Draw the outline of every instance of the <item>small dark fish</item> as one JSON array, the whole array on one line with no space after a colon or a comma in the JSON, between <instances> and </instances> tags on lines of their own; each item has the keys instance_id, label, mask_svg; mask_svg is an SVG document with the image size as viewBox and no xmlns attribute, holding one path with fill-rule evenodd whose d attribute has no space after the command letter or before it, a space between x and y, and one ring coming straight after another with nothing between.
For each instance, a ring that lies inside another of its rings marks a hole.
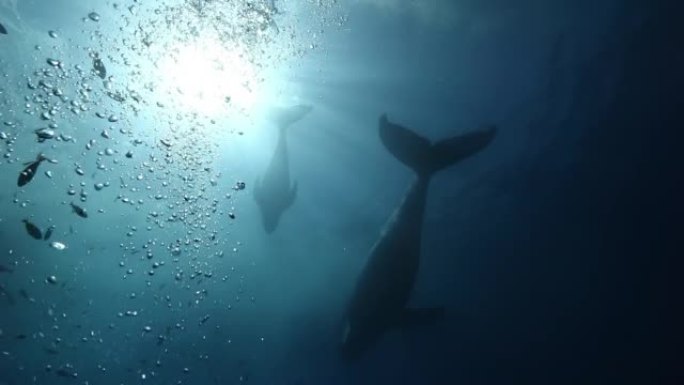
<instances>
[{"instance_id":1,"label":"small dark fish","mask_svg":"<svg viewBox=\"0 0 684 385\"><path fill-rule=\"evenodd\" d=\"M93 69L96 75L100 77L101 79L105 79L106 77L107 72L105 67L101 59L100 59L98 54L95 54L94 58L93 59Z\"/></svg>"},{"instance_id":2,"label":"small dark fish","mask_svg":"<svg viewBox=\"0 0 684 385\"><path fill-rule=\"evenodd\" d=\"M33 302L31 297L28 294L25 289L21 289L20 288L19 293L21 296L23 298L28 301Z\"/></svg>"},{"instance_id":3,"label":"small dark fish","mask_svg":"<svg viewBox=\"0 0 684 385\"><path fill-rule=\"evenodd\" d=\"M41 163L47 159L43 154L39 154L35 160L24 164L28 166L20 173L18 178L17 185L20 187L25 185L31 181L35 175L38 168Z\"/></svg>"},{"instance_id":4,"label":"small dark fish","mask_svg":"<svg viewBox=\"0 0 684 385\"><path fill-rule=\"evenodd\" d=\"M46 231L43 238L45 240L49 240L56 226L52 225Z\"/></svg>"},{"instance_id":5,"label":"small dark fish","mask_svg":"<svg viewBox=\"0 0 684 385\"><path fill-rule=\"evenodd\" d=\"M0 25L0 34L5 34L5 36L8 32L6 28L1 24Z\"/></svg>"},{"instance_id":6,"label":"small dark fish","mask_svg":"<svg viewBox=\"0 0 684 385\"><path fill-rule=\"evenodd\" d=\"M12 273L13 271L14 270L4 265L0 264L0 273Z\"/></svg>"},{"instance_id":7,"label":"small dark fish","mask_svg":"<svg viewBox=\"0 0 684 385\"><path fill-rule=\"evenodd\" d=\"M71 202L70 204L74 213L83 218L87 218L88 216L86 209L79 206Z\"/></svg>"},{"instance_id":8,"label":"small dark fish","mask_svg":"<svg viewBox=\"0 0 684 385\"><path fill-rule=\"evenodd\" d=\"M209 320L210 316L209 314L205 314L207 315L203 316L199 323L201 325L205 323Z\"/></svg>"},{"instance_id":9,"label":"small dark fish","mask_svg":"<svg viewBox=\"0 0 684 385\"><path fill-rule=\"evenodd\" d=\"M19 335L15 336L15 339L22 340L26 339L27 337L27 335L25 334L17 334Z\"/></svg>"},{"instance_id":10,"label":"small dark fish","mask_svg":"<svg viewBox=\"0 0 684 385\"><path fill-rule=\"evenodd\" d=\"M55 372L58 376L63 377L74 378L78 377L77 373L75 372L70 371L64 368L60 368Z\"/></svg>"},{"instance_id":11,"label":"small dark fish","mask_svg":"<svg viewBox=\"0 0 684 385\"><path fill-rule=\"evenodd\" d=\"M35 239L39 239L38 240L42 239L42 233L40 229L35 225L26 219L22 220L22 221L25 225L26 230L29 235Z\"/></svg>"}]
</instances>

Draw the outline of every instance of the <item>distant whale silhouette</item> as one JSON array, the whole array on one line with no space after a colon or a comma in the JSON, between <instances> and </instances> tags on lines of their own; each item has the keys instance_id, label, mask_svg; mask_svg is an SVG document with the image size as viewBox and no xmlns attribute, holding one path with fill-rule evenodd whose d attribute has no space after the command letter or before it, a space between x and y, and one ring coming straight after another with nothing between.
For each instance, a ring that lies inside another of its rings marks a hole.
<instances>
[{"instance_id":1,"label":"distant whale silhouette","mask_svg":"<svg viewBox=\"0 0 684 385\"><path fill-rule=\"evenodd\" d=\"M388 151L403 163L415 171L417 178L408 191L401 204L389 219L382 235L375 244L354 289L345 314L340 352L345 359L355 359L375 343L385 331L391 328L425 323L443 316L444 311L442 307L415 309L406 308L418 271L424 210L430 178L435 172L475 154L487 146L496 135L494 127L461 135L434 143L399 125L391 123L384 114L379 120L379 132L381 140Z\"/></svg>"},{"instance_id":2,"label":"distant whale silhouette","mask_svg":"<svg viewBox=\"0 0 684 385\"><path fill-rule=\"evenodd\" d=\"M272 119L278 127L279 131L277 144L269 165L262 178L257 180L254 187L253 193L260 210L263 227L267 233L271 233L276 229L282 214L295 200L297 192L297 183L290 184L289 158L286 137L287 128L304 117L312 110L312 106L306 105L298 105L287 108L273 110Z\"/></svg>"}]
</instances>

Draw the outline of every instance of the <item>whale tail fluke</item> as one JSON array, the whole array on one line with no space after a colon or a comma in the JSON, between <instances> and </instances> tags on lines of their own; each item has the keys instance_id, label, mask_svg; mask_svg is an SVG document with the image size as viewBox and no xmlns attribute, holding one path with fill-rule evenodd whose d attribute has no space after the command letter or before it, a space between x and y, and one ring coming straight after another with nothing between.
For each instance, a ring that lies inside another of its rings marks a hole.
<instances>
[{"instance_id":1,"label":"whale tail fluke","mask_svg":"<svg viewBox=\"0 0 684 385\"><path fill-rule=\"evenodd\" d=\"M429 177L435 172L458 162L475 154L486 147L493 139L497 131L494 126L460 135L433 143L407 128L389 121L386 115L381 115L379 123L379 132L381 140L387 150L403 163L412 169L421 177Z\"/></svg>"},{"instance_id":2,"label":"whale tail fluke","mask_svg":"<svg viewBox=\"0 0 684 385\"><path fill-rule=\"evenodd\" d=\"M297 122L306 116L313 108L313 106L305 104L300 104L289 107L283 108L275 108L271 111L270 115L270 119L282 130Z\"/></svg>"}]
</instances>

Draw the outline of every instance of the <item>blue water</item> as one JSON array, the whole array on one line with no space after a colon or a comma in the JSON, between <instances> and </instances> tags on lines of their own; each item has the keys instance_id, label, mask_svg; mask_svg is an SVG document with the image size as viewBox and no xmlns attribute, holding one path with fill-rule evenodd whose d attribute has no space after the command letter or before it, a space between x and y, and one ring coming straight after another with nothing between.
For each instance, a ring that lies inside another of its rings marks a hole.
<instances>
[{"instance_id":1,"label":"blue water","mask_svg":"<svg viewBox=\"0 0 684 385\"><path fill-rule=\"evenodd\" d=\"M677 6L671 2L607 1L344 0L211 1L169 0L76 1L0 0L0 23L7 31L0 38L0 384L645 384L682 383L681 358L681 262L682 174L679 146L683 57ZM445 307L445 318L412 327L391 328L357 360L347 363L338 355L344 309L369 253L415 176L386 150L378 136L378 117L382 114L433 141L494 125L499 128L492 144L475 156L437 173L431 181L423 226L420 268L409 305ZM273 111L298 105L313 106L311 112L287 129L289 172L298 192L273 233L265 233L253 189L265 173L280 137ZM29 183L16 186L21 171L41 153L46 157ZM25 218L43 233L54 226L50 239L33 239L22 222ZM106 68L106 74L93 71L96 56ZM73 212L71 204L87 209L87 219ZM42 128L54 131L41 141L35 131Z\"/></svg>"}]
</instances>

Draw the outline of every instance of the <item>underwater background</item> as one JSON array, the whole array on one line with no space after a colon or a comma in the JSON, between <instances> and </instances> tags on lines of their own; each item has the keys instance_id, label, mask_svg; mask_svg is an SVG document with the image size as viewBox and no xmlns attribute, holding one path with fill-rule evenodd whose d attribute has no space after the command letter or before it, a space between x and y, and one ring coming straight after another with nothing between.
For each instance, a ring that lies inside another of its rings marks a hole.
<instances>
[{"instance_id":1,"label":"underwater background","mask_svg":"<svg viewBox=\"0 0 684 385\"><path fill-rule=\"evenodd\" d=\"M35 384L634 384L682 383L681 246L684 173L680 156L683 56L679 5L675 1L333 0L124 0L118 1L0 0L0 267L0 385ZM436 174L431 182L422 230L422 254L410 306L445 306L445 318L412 328L392 328L354 363L339 359L340 319L366 258L415 176L381 145L377 120L382 113L433 141L492 125L498 126L495 140L480 154ZM254 190L268 170L281 134L286 135L288 169L296 194L273 231L265 231ZM308 113L285 130L278 130L278 114L305 105Z\"/></svg>"}]
</instances>

